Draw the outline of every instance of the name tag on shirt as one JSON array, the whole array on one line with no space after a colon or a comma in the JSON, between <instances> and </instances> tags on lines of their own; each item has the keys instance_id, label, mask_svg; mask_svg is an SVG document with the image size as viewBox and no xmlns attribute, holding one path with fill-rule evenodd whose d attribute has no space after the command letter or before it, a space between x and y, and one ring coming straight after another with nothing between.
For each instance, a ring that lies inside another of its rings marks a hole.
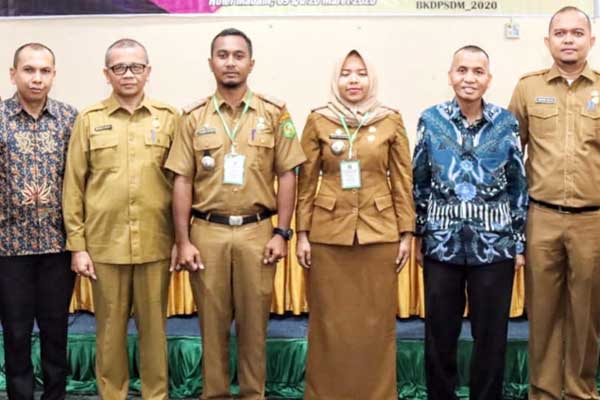
<instances>
[{"instance_id":1,"label":"name tag on shirt","mask_svg":"<svg viewBox=\"0 0 600 400\"><path fill-rule=\"evenodd\" d=\"M245 156L240 154L230 154L225 154L224 161L224 177L223 182L224 184L239 185L244 185L244 172Z\"/></svg>"},{"instance_id":2,"label":"name tag on shirt","mask_svg":"<svg viewBox=\"0 0 600 400\"><path fill-rule=\"evenodd\" d=\"M360 160L346 160L340 162L341 185L343 190L350 189L354 189L361 188L361 177Z\"/></svg>"},{"instance_id":3,"label":"name tag on shirt","mask_svg":"<svg viewBox=\"0 0 600 400\"><path fill-rule=\"evenodd\" d=\"M537 104L555 104L557 103L557 99L553 97L536 97L535 102Z\"/></svg>"}]
</instances>

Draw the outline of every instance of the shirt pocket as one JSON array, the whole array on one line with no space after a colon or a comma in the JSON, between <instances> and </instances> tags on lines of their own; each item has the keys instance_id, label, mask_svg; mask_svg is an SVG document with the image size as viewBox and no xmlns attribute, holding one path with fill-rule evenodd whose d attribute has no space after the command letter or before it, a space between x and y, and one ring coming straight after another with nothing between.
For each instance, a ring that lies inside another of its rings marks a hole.
<instances>
[{"instance_id":1,"label":"shirt pocket","mask_svg":"<svg viewBox=\"0 0 600 400\"><path fill-rule=\"evenodd\" d=\"M556 133L558 126L558 104L537 104L529 107L528 111L529 119L529 130L531 135L535 137L545 137Z\"/></svg>"},{"instance_id":2,"label":"shirt pocket","mask_svg":"<svg viewBox=\"0 0 600 400\"><path fill-rule=\"evenodd\" d=\"M119 167L118 147L119 141L119 135L110 133L112 134L99 134L90 136L90 162L91 168L95 170L116 169Z\"/></svg>"},{"instance_id":3,"label":"shirt pocket","mask_svg":"<svg viewBox=\"0 0 600 400\"><path fill-rule=\"evenodd\" d=\"M209 174L222 167L223 137L217 134L205 134L203 135L195 135L192 142L196 161L196 171L201 175L204 173ZM209 156L213 158L215 162L214 168L210 169L205 168L202 164L202 158L205 156Z\"/></svg>"},{"instance_id":4,"label":"shirt pocket","mask_svg":"<svg viewBox=\"0 0 600 400\"><path fill-rule=\"evenodd\" d=\"M584 108L581 113L581 137L585 140L597 140L600 136L600 112L596 106L596 110L590 111Z\"/></svg>"},{"instance_id":5,"label":"shirt pocket","mask_svg":"<svg viewBox=\"0 0 600 400\"><path fill-rule=\"evenodd\" d=\"M269 130L261 130L250 136L248 140L249 149L251 150L251 154L253 158L252 164L253 168L263 171L268 171L273 169L272 164L273 166L274 155L275 139L273 131Z\"/></svg>"},{"instance_id":6,"label":"shirt pocket","mask_svg":"<svg viewBox=\"0 0 600 400\"><path fill-rule=\"evenodd\" d=\"M145 135L144 139L146 148L150 150L149 153L150 153L151 163L162 167L166 160L171 143L171 138L169 135L162 133L154 133L150 132Z\"/></svg>"}]
</instances>

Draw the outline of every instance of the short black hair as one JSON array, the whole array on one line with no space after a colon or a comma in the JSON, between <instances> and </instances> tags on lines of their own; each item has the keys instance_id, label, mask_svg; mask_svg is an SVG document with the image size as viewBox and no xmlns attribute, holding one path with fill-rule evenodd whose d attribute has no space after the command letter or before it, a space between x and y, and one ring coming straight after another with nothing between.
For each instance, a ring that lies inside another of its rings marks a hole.
<instances>
[{"instance_id":1,"label":"short black hair","mask_svg":"<svg viewBox=\"0 0 600 400\"><path fill-rule=\"evenodd\" d=\"M19 58L20 54L24 49L29 48L33 50L42 51L44 50L50 52L52 59L52 64L55 65L56 61L54 52L47 46L43 44L36 42L31 42L22 45L16 49L13 59L13 68L17 68Z\"/></svg>"},{"instance_id":2,"label":"short black hair","mask_svg":"<svg viewBox=\"0 0 600 400\"><path fill-rule=\"evenodd\" d=\"M550 32L552 24L556 16L563 13L568 12L575 11L573 12L578 12L584 15L587 21L587 24L590 31L590 33L592 28L591 21L591 20L588 14L582 10L577 7L573 6L566 6L561 8L553 14L550 20L548 27L548 32Z\"/></svg>"},{"instance_id":3,"label":"short black hair","mask_svg":"<svg viewBox=\"0 0 600 400\"><path fill-rule=\"evenodd\" d=\"M116 41L109 46L106 51L105 56L105 66L109 68L109 63L112 50L118 48L132 48L139 47L144 51L145 59L146 64L149 64L149 60L148 53L144 45L136 40L128 38L123 38Z\"/></svg>"},{"instance_id":4,"label":"short black hair","mask_svg":"<svg viewBox=\"0 0 600 400\"><path fill-rule=\"evenodd\" d=\"M253 51L252 43L249 37L242 31L235 28L227 28L218 33L213 39L211 43L211 49L210 47L211 57L212 57L216 40L221 37L232 36L239 36L243 38L247 44L248 50L250 57L252 57Z\"/></svg>"},{"instance_id":5,"label":"short black hair","mask_svg":"<svg viewBox=\"0 0 600 400\"><path fill-rule=\"evenodd\" d=\"M454 52L453 56L456 56L459 52L464 51L468 51L474 53L481 53L485 55L488 60L488 62L490 58L487 52L482 48L479 46L470 44L461 47Z\"/></svg>"}]
</instances>

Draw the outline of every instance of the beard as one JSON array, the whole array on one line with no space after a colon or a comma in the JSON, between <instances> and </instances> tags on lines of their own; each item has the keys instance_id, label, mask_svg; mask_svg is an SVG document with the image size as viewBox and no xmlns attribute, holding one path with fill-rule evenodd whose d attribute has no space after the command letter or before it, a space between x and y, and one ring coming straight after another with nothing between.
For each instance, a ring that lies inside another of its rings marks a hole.
<instances>
[{"instance_id":1,"label":"beard","mask_svg":"<svg viewBox=\"0 0 600 400\"><path fill-rule=\"evenodd\" d=\"M567 65L574 65L578 63L578 60L569 59L567 60L561 60L561 63Z\"/></svg>"},{"instance_id":2,"label":"beard","mask_svg":"<svg viewBox=\"0 0 600 400\"><path fill-rule=\"evenodd\" d=\"M228 89L235 89L241 86L244 82L222 82L222 86Z\"/></svg>"}]
</instances>

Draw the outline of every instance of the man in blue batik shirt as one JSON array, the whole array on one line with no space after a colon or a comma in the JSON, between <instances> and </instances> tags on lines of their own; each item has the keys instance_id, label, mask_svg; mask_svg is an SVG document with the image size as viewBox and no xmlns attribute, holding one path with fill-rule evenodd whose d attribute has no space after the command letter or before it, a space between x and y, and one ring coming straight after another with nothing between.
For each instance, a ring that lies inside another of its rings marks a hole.
<instances>
[{"instance_id":1,"label":"man in blue batik shirt","mask_svg":"<svg viewBox=\"0 0 600 400\"><path fill-rule=\"evenodd\" d=\"M470 377L470 398L480 400L502 400L503 374L509 311L515 270L524 265L524 230L528 201L527 187L516 118L507 110L483 101L483 96L490 84L489 57L484 50L476 46L465 46L455 52L448 76L456 97L452 100L432 107L422 113L418 126L418 140L413 159L414 193L417 215L417 246L422 250L425 284L426 340L425 345L428 400L457 399L455 392L457 377L456 351L465 303L468 296L474 346L472 355Z\"/></svg>"}]
</instances>

